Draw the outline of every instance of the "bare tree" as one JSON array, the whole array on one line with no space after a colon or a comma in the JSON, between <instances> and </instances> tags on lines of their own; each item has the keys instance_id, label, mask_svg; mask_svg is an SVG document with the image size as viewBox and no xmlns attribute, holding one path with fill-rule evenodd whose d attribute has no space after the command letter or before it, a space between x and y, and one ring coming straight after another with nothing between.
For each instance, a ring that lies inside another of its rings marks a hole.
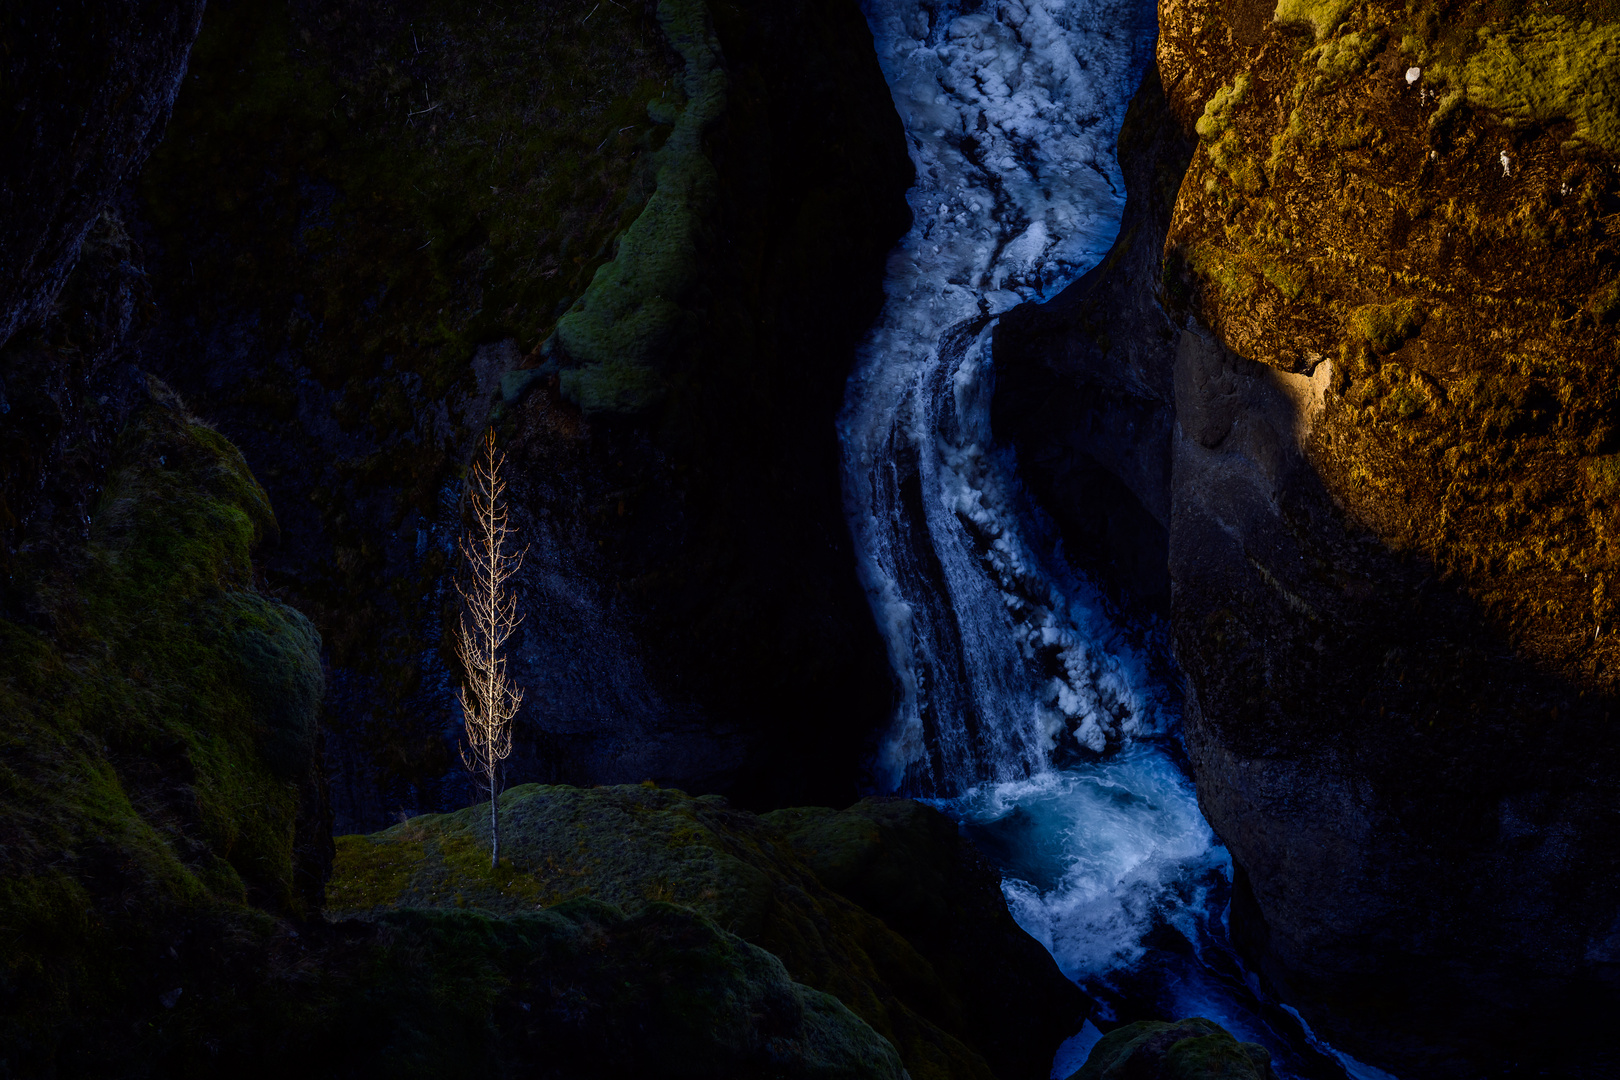
<instances>
[{"instance_id":1,"label":"bare tree","mask_svg":"<svg viewBox=\"0 0 1620 1080\"><path fill-rule=\"evenodd\" d=\"M516 595L505 585L519 568L527 548L514 554L509 549L517 531L510 524L503 496L507 488L501 473L505 463L491 428L467 482L473 520L459 542L466 567L465 579L456 583L463 605L455 645L467 679L460 693L467 745L460 751L466 767L489 791L492 868L499 862L498 810L499 766L511 751L511 722L521 704L523 693L508 677L502 648L524 617L518 612Z\"/></svg>"}]
</instances>

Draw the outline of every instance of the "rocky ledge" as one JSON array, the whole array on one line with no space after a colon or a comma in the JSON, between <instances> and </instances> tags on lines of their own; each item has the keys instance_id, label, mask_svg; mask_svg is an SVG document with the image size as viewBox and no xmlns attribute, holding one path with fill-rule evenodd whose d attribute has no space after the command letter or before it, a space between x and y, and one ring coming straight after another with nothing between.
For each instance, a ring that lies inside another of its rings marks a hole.
<instances>
[{"instance_id":1,"label":"rocky ledge","mask_svg":"<svg viewBox=\"0 0 1620 1080\"><path fill-rule=\"evenodd\" d=\"M634 920L683 912L743 953L767 951L805 993L831 995L885 1046L893 1046L911 1077L1045 1077L1057 1043L1077 1030L1088 1003L1042 948L1011 921L995 874L943 815L911 800L867 799L844 811L802 807L758 815L730 807L717 796L694 797L649 785L589 789L528 785L500 796L503 861L490 866L488 803L451 814L416 817L375 835L339 837L329 896L331 913L373 921L408 909L477 910L502 919L584 899ZM533 1005L537 1022L568 1011L568 985L560 980Z\"/></svg>"}]
</instances>

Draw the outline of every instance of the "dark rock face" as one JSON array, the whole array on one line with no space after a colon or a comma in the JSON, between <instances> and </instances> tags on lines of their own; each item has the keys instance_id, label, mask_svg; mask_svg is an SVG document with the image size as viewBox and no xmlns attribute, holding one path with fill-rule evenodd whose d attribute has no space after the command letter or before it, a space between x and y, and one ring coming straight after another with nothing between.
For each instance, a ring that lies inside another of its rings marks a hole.
<instances>
[{"instance_id":1,"label":"dark rock face","mask_svg":"<svg viewBox=\"0 0 1620 1080\"><path fill-rule=\"evenodd\" d=\"M682 330L652 362L661 384L638 409L585 411L542 371L537 350L616 253L616 237L647 208L685 101L684 70L656 3L570 4L488 18L452 3L281 5L250 0L210 10L170 137L143 177L137 233L153 253L159 319L142 356L241 445L282 513L281 542L264 553L267 578L320 626L332 671L325 711L339 828L376 828L404 812L459 806L469 796L454 755L453 663L447 637L461 468L491 415L510 455L515 510L532 546L520 587L529 617L512 660L526 694L511 779L613 782L652 779L763 805L853 798L863 739L885 719L891 690L883 652L857 585L839 501L834 419L852 346L880 302L882 258L904 228L910 171L899 127L856 4L675 4L675 27L703 19L725 63L726 106L700 142L715 194L696 234L697 282L682 295Z\"/></svg>"},{"instance_id":2,"label":"dark rock face","mask_svg":"<svg viewBox=\"0 0 1620 1080\"><path fill-rule=\"evenodd\" d=\"M1609 608L1613 362L1611 238L1602 211L1614 197L1613 149L1555 118L1528 123L1492 94L1503 48L1529 57L1564 30L1508 11L1501 40L1425 10L1299 8L1300 29L1273 23L1265 4L1230 10L1177 2L1161 6L1162 161L1176 174L1195 131L1199 142L1173 201L1159 195L1138 143L1121 138L1133 203L1146 212L1092 279L1042 312L1009 319L996 353L1013 396L997 417L1047 498L1100 498L1109 524L1090 549L1106 561L1123 489L1166 530L1174 645L1187 687L1186 733L1204 810L1241 868L1232 929L1255 965L1335 1044L1405 1075L1470 1075L1530 1057L1574 1016L1594 1026L1620 987L1613 936L1620 921L1620 847L1606 821L1620 804ZM1602 1039L1559 1039L1559 1069L1604 1071ZM1049 394L1073 410L1064 418L1035 404ZM1089 506L1058 506L1055 516L1083 522ZM1091 299L1115 289L1117 317ZM1135 430L1149 469L1119 433Z\"/></svg>"},{"instance_id":3,"label":"dark rock face","mask_svg":"<svg viewBox=\"0 0 1620 1080\"><path fill-rule=\"evenodd\" d=\"M87 537L89 520L104 483L116 437L132 406L145 396L123 358L130 334L137 329L150 300L141 269L142 256L115 212L108 211L96 220L82 245L80 259L56 299L57 311L42 323L28 327L0 348L0 610L27 616L29 583L16 577L19 561L76 546Z\"/></svg>"},{"instance_id":4,"label":"dark rock face","mask_svg":"<svg viewBox=\"0 0 1620 1080\"><path fill-rule=\"evenodd\" d=\"M1061 976L1050 954L1013 921L1000 887L1000 877L948 818L931 808L907 799L868 798L841 812L820 808L791 808L764 815L764 821L787 837L793 848L824 884L872 913L909 942L933 968L934 979L958 1002L956 1032L982 1054L997 1078L1049 1076L1055 1044L1075 1031L1088 1004L1072 982Z\"/></svg>"},{"instance_id":5,"label":"dark rock face","mask_svg":"<svg viewBox=\"0 0 1620 1080\"><path fill-rule=\"evenodd\" d=\"M0 88L0 273L0 572L7 585L19 550L80 540L106 470L113 440L138 389L113 370L146 301L141 254L108 204L118 188L136 174L162 133L201 18L202 0L159 0L113 7L92 3L15 4L0 31L0 50L7 58Z\"/></svg>"},{"instance_id":6,"label":"dark rock face","mask_svg":"<svg viewBox=\"0 0 1620 1080\"><path fill-rule=\"evenodd\" d=\"M138 170L162 134L203 12L204 0L153 0L115 5L70 0L65 3L24 3L10 10L0 34L0 52L7 56L4 81L0 83L0 141L0 346L20 328L44 319L77 258L80 244L112 194Z\"/></svg>"}]
</instances>

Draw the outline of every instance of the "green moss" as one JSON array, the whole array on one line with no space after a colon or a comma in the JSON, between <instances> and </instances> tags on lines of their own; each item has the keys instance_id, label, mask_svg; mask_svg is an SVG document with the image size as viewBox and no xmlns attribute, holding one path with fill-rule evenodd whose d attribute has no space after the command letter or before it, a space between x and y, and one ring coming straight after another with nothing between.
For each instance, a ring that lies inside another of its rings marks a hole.
<instances>
[{"instance_id":1,"label":"green moss","mask_svg":"<svg viewBox=\"0 0 1620 1080\"><path fill-rule=\"evenodd\" d=\"M1574 131L1564 145L1564 150L1595 149L1609 155L1620 155L1620 24L1576 24L1561 16L1532 15L1502 30L1489 27L1479 30L1479 48L1457 72L1470 104L1495 116L1510 127L1574 122Z\"/></svg>"},{"instance_id":2,"label":"green moss","mask_svg":"<svg viewBox=\"0 0 1620 1080\"><path fill-rule=\"evenodd\" d=\"M1240 255L1211 244L1198 244L1187 255L1187 264L1197 275L1215 284L1223 296L1229 299L1238 299L1250 297L1259 289L1259 281Z\"/></svg>"},{"instance_id":3,"label":"green moss","mask_svg":"<svg viewBox=\"0 0 1620 1080\"><path fill-rule=\"evenodd\" d=\"M35 1048L50 1046L59 1019L118 996L139 943L179 918L203 918L248 902L284 914L305 910L296 837L315 780L314 721L323 687L318 638L302 615L254 591L250 550L274 522L267 500L234 446L198 422L154 380L151 399L126 426L84 548L24 562L18 578L35 582L33 604L51 612L52 635L0 619L0 812L9 832L0 860L0 933L14 941L0 969L0 982L26 994L30 1009L5 1021L23 1026Z\"/></svg>"},{"instance_id":4,"label":"green moss","mask_svg":"<svg viewBox=\"0 0 1620 1080\"><path fill-rule=\"evenodd\" d=\"M1613 454L1590 459L1585 466L1585 475L1590 490L1595 497L1611 502L1620 501L1620 454Z\"/></svg>"},{"instance_id":5,"label":"green moss","mask_svg":"<svg viewBox=\"0 0 1620 1080\"><path fill-rule=\"evenodd\" d=\"M1353 335L1365 342L1378 354L1394 352L1406 341L1420 332L1427 318L1426 310L1418 302L1408 299L1386 304L1364 305L1353 310L1348 320L1348 328Z\"/></svg>"},{"instance_id":6,"label":"green moss","mask_svg":"<svg viewBox=\"0 0 1620 1080\"><path fill-rule=\"evenodd\" d=\"M1588 313L1599 323L1612 323L1620 313L1620 280L1616 280L1599 289L1589 297L1585 306Z\"/></svg>"},{"instance_id":7,"label":"green moss","mask_svg":"<svg viewBox=\"0 0 1620 1080\"><path fill-rule=\"evenodd\" d=\"M1306 54L1306 62L1314 60L1316 69L1324 80L1335 83L1361 71L1370 59L1385 43L1387 36L1382 30L1364 30L1347 32L1322 44Z\"/></svg>"},{"instance_id":8,"label":"green moss","mask_svg":"<svg viewBox=\"0 0 1620 1080\"><path fill-rule=\"evenodd\" d=\"M1323 40L1335 30L1354 5L1354 0L1278 0L1272 19L1279 25L1309 27L1317 41Z\"/></svg>"},{"instance_id":9,"label":"green moss","mask_svg":"<svg viewBox=\"0 0 1620 1080\"><path fill-rule=\"evenodd\" d=\"M906 940L824 887L780 835L755 816L729 809L716 797L698 799L647 784L590 790L525 784L501 795L502 864L492 870L488 863L488 804L448 814L417 817L372 836L339 838L328 899L334 913L439 908L516 915L586 898L633 914L676 903L778 956L794 979L831 994L894 1043L913 1077L989 1076L982 1059L949 1030L962 1023L959 1007L949 1003L936 972Z\"/></svg>"},{"instance_id":10,"label":"green moss","mask_svg":"<svg viewBox=\"0 0 1620 1080\"><path fill-rule=\"evenodd\" d=\"M1235 182L1239 190L1250 195L1257 195L1265 187L1265 177L1258 163L1246 153L1243 142L1234 127L1237 112L1249 96L1250 76L1245 73L1238 76L1232 84L1220 88L1206 104L1203 113L1196 122L1196 130L1213 164Z\"/></svg>"},{"instance_id":11,"label":"green moss","mask_svg":"<svg viewBox=\"0 0 1620 1080\"><path fill-rule=\"evenodd\" d=\"M636 412L656 402L664 383L658 372L693 328L692 293L700 279L703 234L717 195L717 175L702 146L705 133L725 109L727 78L703 0L659 0L659 20L686 64L683 86L688 98L659 154L655 192L619 242L617 257L599 268L588 289L558 322L556 339L570 365L561 376L562 391L588 411ZM652 114L659 119L669 114L660 109Z\"/></svg>"},{"instance_id":12,"label":"green moss","mask_svg":"<svg viewBox=\"0 0 1620 1080\"><path fill-rule=\"evenodd\" d=\"M1170 1080L1268 1080L1272 1075L1269 1052L1257 1044L1239 1042L1212 1021L1196 1017L1173 1022L1143 1021L1129 1024L1108 1033L1096 1044L1083 1067L1069 1080L1121 1080L1136 1076L1152 1076Z\"/></svg>"},{"instance_id":13,"label":"green moss","mask_svg":"<svg viewBox=\"0 0 1620 1080\"><path fill-rule=\"evenodd\" d=\"M1408 420L1424 412L1429 404L1427 396L1409 382L1403 382L1395 387L1386 400L1386 404L1396 417L1403 420Z\"/></svg>"},{"instance_id":14,"label":"green moss","mask_svg":"<svg viewBox=\"0 0 1620 1080\"><path fill-rule=\"evenodd\" d=\"M1311 277L1309 265L1288 263L1274 258L1261 257L1258 261L1259 270L1266 280L1289 300L1297 300L1303 295L1309 284Z\"/></svg>"},{"instance_id":15,"label":"green moss","mask_svg":"<svg viewBox=\"0 0 1620 1080\"><path fill-rule=\"evenodd\" d=\"M1230 127L1235 113L1248 97L1250 82L1248 73L1238 75L1232 84L1222 86L1205 105L1203 113L1196 122L1196 130L1199 137L1207 143L1216 143Z\"/></svg>"}]
</instances>

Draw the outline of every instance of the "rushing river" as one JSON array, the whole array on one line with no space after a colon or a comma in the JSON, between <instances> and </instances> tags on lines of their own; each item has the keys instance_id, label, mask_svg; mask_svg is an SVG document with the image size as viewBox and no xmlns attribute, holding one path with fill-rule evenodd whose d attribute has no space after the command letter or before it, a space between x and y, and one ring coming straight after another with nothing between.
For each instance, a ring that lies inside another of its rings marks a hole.
<instances>
[{"instance_id":1,"label":"rushing river","mask_svg":"<svg viewBox=\"0 0 1620 1080\"><path fill-rule=\"evenodd\" d=\"M1051 528L1020 487L1010 451L994 444L988 418L995 373L990 340L997 316L1021 303L1046 301L1101 259L1117 234L1125 193L1113 148L1153 42L1155 9L1139 0L864 0L878 55L908 136L918 180L908 196L915 222L888 265L885 309L860 351L840 420L847 511L865 586L900 687L896 712L876 767L888 788L929 799L952 814L1000 866L1013 915L1098 1002L1102 1022L1203 1015L1270 1049L1284 1076L1368 1080L1386 1076L1320 1044L1288 1008L1268 1000L1226 943L1231 861L1203 820L1176 741L1177 713L1162 673L1156 677L1154 631L1123 619L1081 573L1066 565ZM1091 1022L1059 1051L1052 1075L1068 1077L1101 1033Z\"/></svg>"}]
</instances>

